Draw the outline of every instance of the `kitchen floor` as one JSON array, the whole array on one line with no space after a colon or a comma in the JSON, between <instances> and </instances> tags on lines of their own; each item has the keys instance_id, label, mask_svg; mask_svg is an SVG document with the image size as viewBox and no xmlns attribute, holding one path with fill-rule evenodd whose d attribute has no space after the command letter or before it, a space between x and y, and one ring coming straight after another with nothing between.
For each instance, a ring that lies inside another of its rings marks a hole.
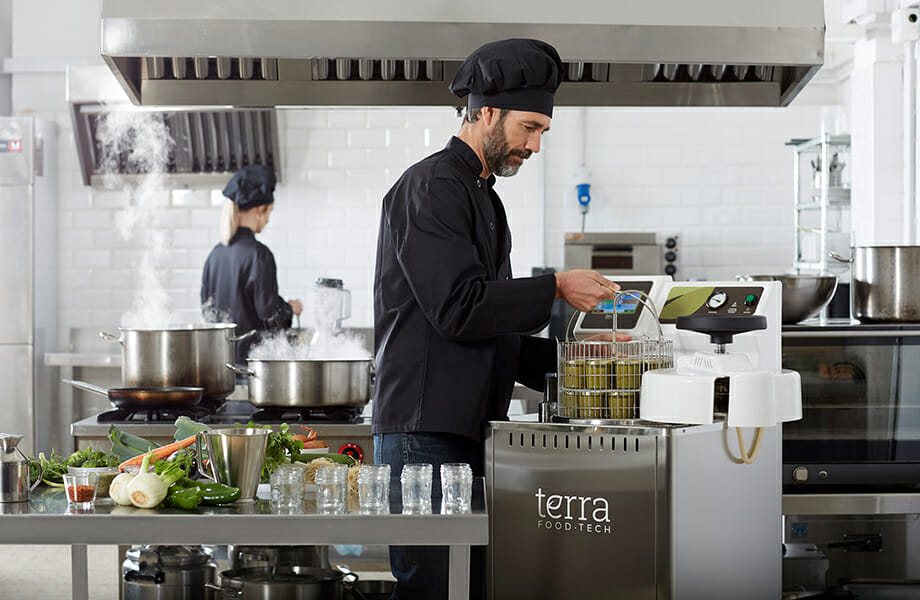
<instances>
[{"instance_id":1,"label":"kitchen floor","mask_svg":"<svg viewBox=\"0 0 920 600\"><path fill-rule=\"evenodd\" d=\"M0 545L0 599L5 600L65 600L71 598L71 547L64 545ZM119 596L121 569L117 546L87 546L89 600L117 600ZM346 563L364 579L393 581L384 557L385 546L364 546L369 554L362 558L334 553L329 559L333 564ZM228 568L225 556L216 556L219 568ZM350 547L336 547L345 551Z\"/></svg>"},{"instance_id":2,"label":"kitchen floor","mask_svg":"<svg viewBox=\"0 0 920 600\"><path fill-rule=\"evenodd\" d=\"M54 600L71 598L71 568L70 564L71 548L65 545L36 545L22 546L0 545L0 597L4 600L33 600L37 598ZM117 546L88 546L89 600L117 600L120 580L120 569Z\"/></svg>"}]
</instances>

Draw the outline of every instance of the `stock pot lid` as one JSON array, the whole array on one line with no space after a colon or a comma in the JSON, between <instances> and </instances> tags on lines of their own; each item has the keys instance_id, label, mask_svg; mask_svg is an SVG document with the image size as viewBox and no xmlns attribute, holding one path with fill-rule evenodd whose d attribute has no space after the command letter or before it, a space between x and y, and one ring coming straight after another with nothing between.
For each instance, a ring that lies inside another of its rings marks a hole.
<instances>
[{"instance_id":1,"label":"stock pot lid","mask_svg":"<svg viewBox=\"0 0 920 600\"><path fill-rule=\"evenodd\" d=\"M341 572L331 569L295 567L296 571L281 571L271 568L256 568L234 569L220 572L222 580L238 583L251 583L255 584L268 583L282 583L297 584L320 583L339 580L344 576Z\"/></svg>"},{"instance_id":2,"label":"stock pot lid","mask_svg":"<svg viewBox=\"0 0 920 600\"><path fill-rule=\"evenodd\" d=\"M166 567L185 567L202 565L210 561L213 555L211 551L197 545L188 546L184 545L148 545L138 549L133 549L127 552L126 556L136 561L142 552L150 552L156 554L160 565Z\"/></svg>"}]
</instances>

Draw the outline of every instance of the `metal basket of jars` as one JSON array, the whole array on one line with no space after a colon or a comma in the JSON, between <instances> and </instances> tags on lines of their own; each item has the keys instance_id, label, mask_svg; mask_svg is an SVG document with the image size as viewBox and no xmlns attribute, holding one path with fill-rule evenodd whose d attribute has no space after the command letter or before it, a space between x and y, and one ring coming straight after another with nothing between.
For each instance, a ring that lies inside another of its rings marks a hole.
<instances>
[{"instance_id":1,"label":"metal basket of jars","mask_svg":"<svg viewBox=\"0 0 920 600\"><path fill-rule=\"evenodd\" d=\"M645 337L616 342L616 310L612 311L612 341L558 341L558 390L554 416L567 420L619 420L639 418L641 380L643 373L653 369L668 368L673 365L673 342L663 338L657 312L649 296L638 290L626 290L615 293L614 308L619 297L636 298L654 314L658 338Z\"/></svg>"}]
</instances>

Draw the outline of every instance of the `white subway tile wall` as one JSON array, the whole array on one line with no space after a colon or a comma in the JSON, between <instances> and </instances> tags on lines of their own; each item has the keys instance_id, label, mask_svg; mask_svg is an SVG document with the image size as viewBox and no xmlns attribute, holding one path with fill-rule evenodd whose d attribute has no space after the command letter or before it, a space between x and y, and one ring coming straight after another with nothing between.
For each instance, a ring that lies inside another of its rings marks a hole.
<instances>
[{"instance_id":1,"label":"white subway tile wall","mask_svg":"<svg viewBox=\"0 0 920 600\"><path fill-rule=\"evenodd\" d=\"M516 177L498 180L497 189L505 202L514 241L513 262L516 276L528 276L534 266L562 267L564 233L582 229L573 176L582 161L590 171L592 202L584 223L587 231L655 231L680 235L680 278L726 279L750 271L782 272L792 265L792 151L783 144L792 137L810 137L820 134L820 107L792 107L784 109L556 109L551 132L544 136L541 152L531 158ZM346 324L356 327L372 326L372 291L377 230L382 196L407 166L442 147L460 123L453 108L409 109L282 109L279 115L283 181L278 187L270 224L259 238L275 252L281 295L308 300L313 280L318 276L339 277L352 292L352 317ZM69 115L48 115L60 124L59 157L59 322L62 332L72 327L116 328L138 286L135 269L144 252L135 241L122 240L114 231L114 216L129 203L127 192L81 186ZM208 190L176 190L159 218L169 243L158 272L176 310L190 321L198 320L200 269L211 247L217 243L220 197Z\"/></svg>"}]
</instances>

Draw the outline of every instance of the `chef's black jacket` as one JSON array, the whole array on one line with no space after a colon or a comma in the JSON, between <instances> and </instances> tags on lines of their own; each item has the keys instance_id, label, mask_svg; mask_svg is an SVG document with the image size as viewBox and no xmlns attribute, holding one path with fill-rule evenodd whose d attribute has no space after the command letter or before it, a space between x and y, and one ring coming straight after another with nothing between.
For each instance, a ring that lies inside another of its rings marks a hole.
<instances>
[{"instance_id":1,"label":"chef's black jacket","mask_svg":"<svg viewBox=\"0 0 920 600\"><path fill-rule=\"evenodd\" d=\"M451 433L481 441L488 421L506 418L515 379L535 389L542 389L545 372L554 371L554 344L550 340L526 336L539 330L547 323L555 293L554 275L513 279L510 262L511 236L502 202L493 188L495 178L481 179L482 164L474 151L456 136L441 150L409 168L384 197L378 240L374 289L376 376L372 430L374 434L405 432Z\"/></svg>"},{"instance_id":2,"label":"chef's black jacket","mask_svg":"<svg viewBox=\"0 0 920 600\"><path fill-rule=\"evenodd\" d=\"M228 245L219 244L212 250L205 263L202 276L201 299L206 317L216 312L221 320L229 320L237 324L236 334L241 335L253 329L261 333L275 331L290 327L293 313L291 307L278 293L276 264L272 253L265 245L256 240L254 231L240 226ZM245 365L250 347L259 341L259 335L236 343L236 363Z\"/></svg>"}]
</instances>

